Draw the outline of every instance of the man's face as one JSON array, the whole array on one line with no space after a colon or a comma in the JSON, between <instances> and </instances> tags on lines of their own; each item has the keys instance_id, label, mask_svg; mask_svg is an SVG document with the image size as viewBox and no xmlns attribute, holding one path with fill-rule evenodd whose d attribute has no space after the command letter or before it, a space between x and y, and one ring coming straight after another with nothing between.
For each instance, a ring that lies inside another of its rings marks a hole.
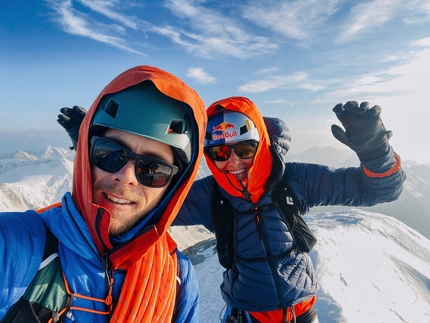
<instances>
[{"instance_id":1,"label":"man's face","mask_svg":"<svg viewBox=\"0 0 430 323\"><path fill-rule=\"evenodd\" d=\"M160 188L147 187L139 183L135 174L135 160L129 160L125 166L115 173L106 172L92 165L93 191L93 203L100 205L110 211L111 216L109 228L109 234L112 236L123 234L131 229L159 204L168 186ZM108 129L105 134L104 137L116 142L127 148L133 152L138 154L156 157L173 165L174 159L170 146L153 140L129 133L113 129Z\"/></svg>"}]
</instances>

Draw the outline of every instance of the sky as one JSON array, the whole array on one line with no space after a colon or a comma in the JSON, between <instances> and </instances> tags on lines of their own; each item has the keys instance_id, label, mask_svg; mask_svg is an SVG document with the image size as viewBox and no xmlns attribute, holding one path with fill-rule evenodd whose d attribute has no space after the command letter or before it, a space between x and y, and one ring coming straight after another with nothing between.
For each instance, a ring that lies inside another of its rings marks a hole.
<instances>
[{"instance_id":1,"label":"sky","mask_svg":"<svg viewBox=\"0 0 430 323\"><path fill-rule=\"evenodd\" d=\"M101 90L118 74L136 65L153 65L178 76L198 92L207 106L220 99L232 96L244 96L254 101L265 116L279 117L287 123L292 134L292 152L298 153L314 146L344 148L332 136L330 126L338 122L331 109L337 104L353 100L381 106L384 125L394 134L390 141L396 152L405 160L415 160L421 163L430 163L430 129L427 125L430 119L430 2L426 0L383 0L363 1L329 0L266 1L252 0L161 0L157 1L123 0L56 0L22 1L2 0L0 4L2 15L0 22L0 136L11 133L32 134L38 131L51 131L68 138L55 121L61 107L79 105L88 108Z\"/></svg>"}]
</instances>

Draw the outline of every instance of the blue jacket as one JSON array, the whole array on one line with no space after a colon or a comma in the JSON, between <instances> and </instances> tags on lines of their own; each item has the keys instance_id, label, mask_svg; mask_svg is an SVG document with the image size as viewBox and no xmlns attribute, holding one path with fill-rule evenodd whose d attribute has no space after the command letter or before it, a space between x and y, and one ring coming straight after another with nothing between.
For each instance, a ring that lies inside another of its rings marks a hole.
<instances>
[{"instance_id":1,"label":"blue jacket","mask_svg":"<svg viewBox=\"0 0 430 323\"><path fill-rule=\"evenodd\" d=\"M59 255L64 273L72 290L78 290L83 294L101 298L105 298L105 273L102 262L85 222L74 206L69 192L63 198L61 208L52 208L40 214L33 211L8 213L0 213L0 250L2 250L0 273L5 279L0 279L0 319L2 319L9 309L23 294L33 279L41 263L45 244L45 224L59 241ZM198 303L199 292L194 270L189 260L180 252L176 251L180 268L179 277L180 285L176 303L176 322L199 322ZM66 322L107 322L105 316L75 310L72 315L68 315ZM114 285L113 296L114 300L118 299L126 273L119 268L114 274ZM75 299L73 306L85 305L85 307L105 309L95 302L91 305L80 299Z\"/></svg>"},{"instance_id":2,"label":"blue jacket","mask_svg":"<svg viewBox=\"0 0 430 323\"><path fill-rule=\"evenodd\" d=\"M276 256L288 254L293 248L292 235L274 207L262 214L258 223L252 212L238 216L236 235L238 255L245 260L239 260L229 269L224 272L221 287L222 297L229 306L243 310L259 312L284 308L301 302L315 295L317 290L317 281L311 259L307 253L296 252L292 257L275 258ZM302 213L307 213L312 206L323 205L371 206L377 203L387 202L397 199L401 192L405 176L401 169L391 175L380 178L369 177L364 172L364 166L372 172L381 174L390 170L397 163L392 149L382 158L365 162L359 167L333 169L322 165L301 163L290 163L285 160L290 143L289 130L282 120L266 118L265 123L270 135L272 163L271 173L266 182L264 193L257 202L238 196L233 196L227 193L224 185L220 187L221 192L238 212L252 211L256 206L260 208L273 202L273 189L278 182L285 181L298 199ZM214 186L219 184L212 175L195 182L173 225L203 224L208 230L213 231L212 219L211 204ZM247 259L270 257L274 257L272 261L260 262L245 261ZM259 121L254 119L255 124Z\"/></svg>"}]
</instances>

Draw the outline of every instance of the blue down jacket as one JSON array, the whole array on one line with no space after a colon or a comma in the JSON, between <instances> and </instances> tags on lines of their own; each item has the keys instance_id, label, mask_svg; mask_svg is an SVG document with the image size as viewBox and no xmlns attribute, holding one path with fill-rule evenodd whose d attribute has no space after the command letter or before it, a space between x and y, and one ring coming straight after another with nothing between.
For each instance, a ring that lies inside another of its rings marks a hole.
<instances>
[{"instance_id":1,"label":"blue down jacket","mask_svg":"<svg viewBox=\"0 0 430 323\"><path fill-rule=\"evenodd\" d=\"M69 277L68 282L73 288L81 291L85 295L91 295L95 297L104 298L106 290L105 281L105 271L95 245L85 222L74 206L69 192L63 198L61 208L53 208L40 214L33 211L21 212L8 212L0 213L0 249L2 253L0 257L0 271L4 279L0 279L0 321L9 309L23 294L37 272L41 262L45 244L45 224L60 241L59 248L59 255L64 273ZM197 283L193 267L187 258L181 253L177 251L180 270L179 279L181 283L176 304L176 314L177 322L199 322L198 299L199 295ZM68 315L66 322L107 322L106 316L79 311L75 311L72 315ZM113 299L118 299L126 273L120 269L114 272ZM74 306L85 306L97 309L100 304L95 303L91 306L83 300L75 299Z\"/></svg>"},{"instance_id":2,"label":"blue down jacket","mask_svg":"<svg viewBox=\"0 0 430 323\"><path fill-rule=\"evenodd\" d=\"M317 290L317 281L311 259L307 253L296 252L293 256L277 259L276 255L288 254L293 248L292 235L274 207L262 214L260 222L256 221L252 212L238 216L236 236L238 254L242 259L262 258L274 255L272 261L258 262L237 261L232 268L224 272L221 287L222 296L228 305L242 310L259 312L284 308L301 302L315 295ZM379 203L393 201L400 195L405 176L401 169L393 174L382 178L373 178L366 175L363 170L363 166L375 173L383 173L389 171L395 164L395 158L392 148L385 156L375 160L362 162L360 167L333 169L325 166L314 164L285 162L290 142L289 130L281 120L272 118L266 124L272 145L271 150L273 159L272 172L267 182L265 193L255 204L247 199L231 196L220 186L221 192L237 211L244 212L273 202L273 187L280 181L285 181L298 199L302 213L307 213L311 207L324 205L369 206ZM184 225L201 224L213 232L212 217L211 204L214 187L218 185L212 175L194 182L184 204L173 225Z\"/></svg>"}]
</instances>

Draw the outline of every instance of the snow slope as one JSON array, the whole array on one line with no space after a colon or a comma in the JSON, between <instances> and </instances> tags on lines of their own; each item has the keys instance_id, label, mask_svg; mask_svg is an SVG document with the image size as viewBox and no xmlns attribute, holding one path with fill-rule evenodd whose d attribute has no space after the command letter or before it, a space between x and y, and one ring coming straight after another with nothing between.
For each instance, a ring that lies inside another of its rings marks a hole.
<instances>
[{"instance_id":1,"label":"snow slope","mask_svg":"<svg viewBox=\"0 0 430 323\"><path fill-rule=\"evenodd\" d=\"M320 285L316 307L321 323L341 322L356 323L368 322L375 323L385 322L390 323L402 322L421 323L430 322L430 240L392 217L360 210L353 210L331 213L319 213L305 217L309 225L319 240L310 254L315 266ZM195 266L201 290L201 320L205 323L219 322L219 316L224 305L219 292L223 269L219 264L213 246L198 253L208 258Z\"/></svg>"}]
</instances>

